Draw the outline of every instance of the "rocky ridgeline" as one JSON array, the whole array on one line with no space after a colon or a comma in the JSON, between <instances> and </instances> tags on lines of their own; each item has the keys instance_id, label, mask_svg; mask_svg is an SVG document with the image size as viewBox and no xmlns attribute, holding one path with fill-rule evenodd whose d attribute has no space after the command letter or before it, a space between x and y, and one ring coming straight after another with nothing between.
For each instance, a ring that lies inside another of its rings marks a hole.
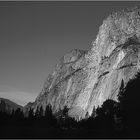
<instances>
[{"instance_id":1,"label":"rocky ridgeline","mask_svg":"<svg viewBox=\"0 0 140 140\"><path fill-rule=\"evenodd\" d=\"M134 8L132 9L126 9L126 10L111 14L103 23L99 28L99 32L95 41L94 41L90 50L78 50L76 49L69 52L69 53L62 57L52 73L48 75L48 77L41 92L38 96L35 101L30 107L36 111L37 107L41 107L42 106L44 110L48 104L50 105L54 114L64 109L65 105L68 109L68 115L75 118L77 120L84 119L87 115L90 116L94 108L96 109L99 105L100 107L106 99L112 99L117 101L117 98L122 80L124 81L125 87L129 80L135 78L135 75L139 72L140 66L140 8Z\"/></svg>"},{"instance_id":2,"label":"rocky ridgeline","mask_svg":"<svg viewBox=\"0 0 140 140\"><path fill-rule=\"evenodd\" d=\"M16 109L21 109L22 111L23 107L19 105L8 99L2 98L0 98L0 111L9 113L13 113L11 112L18 110Z\"/></svg>"}]
</instances>

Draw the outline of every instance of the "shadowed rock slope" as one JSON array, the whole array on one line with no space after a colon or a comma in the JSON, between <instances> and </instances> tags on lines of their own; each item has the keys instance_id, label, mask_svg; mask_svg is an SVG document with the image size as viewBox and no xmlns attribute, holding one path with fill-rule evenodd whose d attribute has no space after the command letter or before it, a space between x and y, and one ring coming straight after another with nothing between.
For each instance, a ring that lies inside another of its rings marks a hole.
<instances>
[{"instance_id":1,"label":"shadowed rock slope","mask_svg":"<svg viewBox=\"0 0 140 140\"><path fill-rule=\"evenodd\" d=\"M50 105L54 114L64 109L65 105L68 109L68 116L76 118L74 119L79 120L91 115L94 108L101 106L106 99L112 99L117 101L117 97L122 79L124 82L124 86L126 86L129 80L135 78L135 76L140 70L140 8L134 8L130 9L126 9L126 10L111 14L103 23L99 28L99 32L95 41L94 41L90 50L78 50L76 49L71 51L61 58L59 62L56 66L51 74L49 74L47 79L45 82L42 90L31 107L36 111L37 107L43 107L44 110L47 105Z\"/></svg>"},{"instance_id":2,"label":"shadowed rock slope","mask_svg":"<svg viewBox=\"0 0 140 140\"><path fill-rule=\"evenodd\" d=\"M0 99L0 111L7 112L8 113L12 113L13 109L15 112L18 108L22 110L23 108L23 107L7 99L1 98Z\"/></svg>"}]
</instances>

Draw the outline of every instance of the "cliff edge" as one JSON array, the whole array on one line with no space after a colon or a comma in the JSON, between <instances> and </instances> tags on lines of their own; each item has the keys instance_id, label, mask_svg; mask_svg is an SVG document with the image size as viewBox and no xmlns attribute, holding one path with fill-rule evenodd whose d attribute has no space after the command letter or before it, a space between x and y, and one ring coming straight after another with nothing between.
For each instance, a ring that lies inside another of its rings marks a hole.
<instances>
[{"instance_id":1,"label":"cliff edge","mask_svg":"<svg viewBox=\"0 0 140 140\"><path fill-rule=\"evenodd\" d=\"M137 8L128 9L112 14L105 20L103 22L99 29L99 32L95 41L94 40L90 50L78 50L76 49L71 51L62 57L59 62L55 67L52 73L48 75L48 77L45 82L43 88L41 92L36 99L32 106L35 112L37 108L42 106L45 111L46 106L50 105L54 114L55 114L66 107L68 108L68 115L75 118L77 120L83 119L91 115L94 108L96 109L99 105L100 107L106 99L112 99L117 101L117 96L123 79L125 87L130 79L134 79L136 74L140 71L140 8L136 7Z\"/></svg>"}]
</instances>

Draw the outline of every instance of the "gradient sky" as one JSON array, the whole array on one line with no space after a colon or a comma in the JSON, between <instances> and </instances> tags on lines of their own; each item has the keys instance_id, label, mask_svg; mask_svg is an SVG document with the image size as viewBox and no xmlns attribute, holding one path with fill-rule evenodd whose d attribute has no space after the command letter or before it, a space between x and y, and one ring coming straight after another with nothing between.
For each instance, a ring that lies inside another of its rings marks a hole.
<instances>
[{"instance_id":1,"label":"gradient sky","mask_svg":"<svg viewBox=\"0 0 140 140\"><path fill-rule=\"evenodd\" d=\"M0 97L4 97L12 100L19 104L24 105L30 101L34 101L36 97L42 89L44 82L48 74L51 72L58 60L60 58L66 53L75 48L83 49L87 49L91 46L91 42L95 39L98 32L98 29L104 19L113 11L117 11L128 7L132 7L140 5L140 2L97 2L91 1L89 2L0 2Z\"/></svg>"}]
</instances>

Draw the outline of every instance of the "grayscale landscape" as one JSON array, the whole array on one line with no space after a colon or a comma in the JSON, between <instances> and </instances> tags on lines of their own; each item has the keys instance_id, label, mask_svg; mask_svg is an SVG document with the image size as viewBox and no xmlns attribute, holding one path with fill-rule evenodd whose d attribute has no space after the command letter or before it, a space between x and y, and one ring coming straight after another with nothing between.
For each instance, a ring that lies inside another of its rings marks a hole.
<instances>
[{"instance_id":1,"label":"grayscale landscape","mask_svg":"<svg viewBox=\"0 0 140 140\"><path fill-rule=\"evenodd\" d=\"M8 2L0 2L0 15L1 19L0 26L1 33L0 36L1 40L0 45L0 62L1 66L0 73L0 129L1 133L0 138L140 138L139 130L140 128L140 104L139 100L140 96L140 29L140 1L118 1L112 2L102 1L52 1L12 2Z\"/></svg>"}]
</instances>

